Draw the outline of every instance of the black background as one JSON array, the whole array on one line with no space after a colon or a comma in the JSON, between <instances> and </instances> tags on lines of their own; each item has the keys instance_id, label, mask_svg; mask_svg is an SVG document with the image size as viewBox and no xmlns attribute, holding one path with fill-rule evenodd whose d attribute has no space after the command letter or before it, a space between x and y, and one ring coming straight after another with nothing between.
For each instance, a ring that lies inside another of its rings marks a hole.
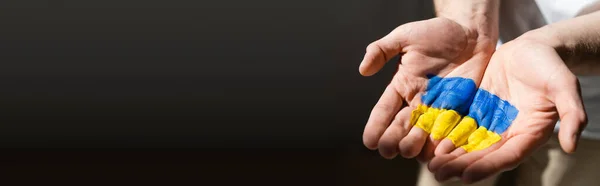
<instances>
[{"instance_id":1,"label":"black background","mask_svg":"<svg viewBox=\"0 0 600 186\"><path fill-rule=\"evenodd\" d=\"M4 150L0 155L7 176L23 182L34 181L52 181L87 185L97 183L187 183L200 184L210 182L225 185L230 183L338 185L413 185L418 166L414 160L385 160L362 146L362 131L371 109L395 70L391 62L379 75L367 78L359 75L358 66L367 45L403 23L432 17L432 2L428 1L305 0L301 1L262 0L258 1L230 0L215 1L93 0L2 0L0 4L0 145Z\"/></svg>"},{"instance_id":2,"label":"black background","mask_svg":"<svg viewBox=\"0 0 600 186\"><path fill-rule=\"evenodd\" d=\"M377 76L368 78L359 76L358 66L367 44L383 36L402 23L423 18L430 13L424 2L388 0L380 1L279 1L275 0L261 1L177 1L135 0L69 1L1 1L0 6L0 48L0 102L5 109L0 136L0 147L50 147L54 148L137 147L147 148L202 147L335 147L360 143L362 128L372 107L394 71L393 64Z\"/></svg>"}]
</instances>

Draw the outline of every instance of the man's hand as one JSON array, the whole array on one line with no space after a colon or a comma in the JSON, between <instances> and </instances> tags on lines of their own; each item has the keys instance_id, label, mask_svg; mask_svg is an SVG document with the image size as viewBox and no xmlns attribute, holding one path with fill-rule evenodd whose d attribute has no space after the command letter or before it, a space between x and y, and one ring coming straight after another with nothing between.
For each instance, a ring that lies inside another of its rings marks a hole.
<instances>
[{"instance_id":1,"label":"man's hand","mask_svg":"<svg viewBox=\"0 0 600 186\"><path fill-rule=\"evenodd\" d=\"M506 131L502 132L501 140L485 149L465 154L463 148L456 149L450 154L438 156L430 162L429 169L435 173L438 180L444 180L454 176L460 177L466 182L474 182L485 178L493 174L515 167L533 151L546 141L552 133L556 121L560 118L559 141L564 151L568 153L575 152L577 141L586 124L586 116L579 91L578 83L574 73L578 75L600 75L600 12L595 12L590 14L559 22L531 31L499 48L493 56L488 66L480 87L480 91L487 91L505 100L514 106L518 113L515 119L498 117L494 118L511 120ZM449 140L443 140L436 150L440 154L448 153L455 148ZM470 112L477 112L477 105L481 106L494 107L489 103L474 103L471 108Z\"/></svg>"},{"instance_id":2,"label":"man's hand","mask_svg":"<svg viewBox=\"0 0 600 186\"><path fill-rule=\"evenodd\" d=\"M499 172L514 168L535 150L546 142L553 133L554 127L560 116L561 124L559 135L560 143L565 152L574 152L580 132L585 127L586 117L579 90L577 78L568 68L555 48L549 45L547 41L532 39L525 36L500 47L494 54L488 66L481 83L479 92L486 92L490 95L478 102L476 98L469 111L479 116L475 119L480 128L485 127L494 135L499 135L496 141L491 141L490 146L488 145L473 152L465 153L469 148L457 148L446 138L435 152L447 153L453 151L452 153L435 157L429 164L430 171L435 172L436 177L440 182L456 176L468 183L478 181ZM474 138L474 131L469 138L468 146ZM494 108L491 113L485 108ZM495 101L490 97L497 96ZM506 100L501 102L497 100Z\"/></svg>"},{"instance_id":3,"label":"man's hand","mask_svg":"<svg viewBox=\"0 0 600 186\"><path fill-rule=\"evenodd\" d=\"M435 4L443 4L447 8L438 8L439 17L423 21L413 22L402 25L397 28L388 35L370 44L367 48L365 56L359 68L361 74L365 76L371 76L381 69L385 63L395 56L401 53L401 57L397 72L372 111L363 135L364 144L370 149L378 149L383 157L392 158L400 153L403 157L410 158L420 155L421 159L426 160L432 158L435 147L446 133L453 128L454 122L465 114L476 91L497 42L497 2L489 0L465 1L444 4L443 0L438 0ZM465 8L466 4L473 8Z\"/></svg>"}]
</instances>

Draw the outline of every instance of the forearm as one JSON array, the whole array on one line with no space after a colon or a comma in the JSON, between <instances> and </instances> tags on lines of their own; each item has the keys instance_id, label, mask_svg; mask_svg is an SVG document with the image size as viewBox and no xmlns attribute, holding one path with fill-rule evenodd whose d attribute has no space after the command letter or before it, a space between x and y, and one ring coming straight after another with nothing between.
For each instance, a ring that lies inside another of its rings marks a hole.
<instances>
[{"instance_id":1,"label":"forearm","mask_svg":"<svg viewBox=\"0 0 600 186\"><path fill-rule=\"evenodd\" d=\"M540 42L543 42L555 48L568 67L576 74L581 75L600 75L600 12L596 12L548 25L525 34L525 38L534 39Z\"/></svg>"},{"instance_id":2,"label":"forearm","mask_svg":"<svg viewBox=\"0 0 600 186\"><path fill-rule=\"evenodd\" d=\"M498 39L498 34L499 0L434 0L435 12L438 17L444 17L453 20L462 25L468 28L475 34L477 34L478 42L485 41L495 45Z\"/></svg>"}]
</instances>

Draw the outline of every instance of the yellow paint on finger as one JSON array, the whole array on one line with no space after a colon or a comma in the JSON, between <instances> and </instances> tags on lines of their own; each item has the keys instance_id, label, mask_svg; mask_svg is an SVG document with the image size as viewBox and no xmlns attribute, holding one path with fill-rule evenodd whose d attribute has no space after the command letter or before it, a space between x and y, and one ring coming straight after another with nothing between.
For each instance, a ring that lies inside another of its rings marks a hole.
<instances>
[{"instance_id":1,"label":"yellow paint on finger","mask_svg":"<svg viewBox=\"0 0 600 186\"><path fill-rule=\"evenodd\" d=\"M491 131L487 131L487 138L483 140L478 144L476 148L474 148L470 151L467 152L482 150L489 147L497 142L501 140L501 136L498 134Z\"/></svg>"},{"instance_id":2,"label":"yellow paint on finger","mask_svg":"<svg viewBox=\"0 0 600 186\"><path fill-rule=\"evenodd\" d=\"M415 125L415 126L420 128L424 130L425 132L430 133L434 122L435 118L432 113L425 113L421 115Z\"/></svg>"},{"instance_id":3,"label":"yellow paint on finger","mask_svg":"<svg viewBox=\"0 0 600 186\"><path fill-rule=\"evenodd\" d=\"M484 127L480 127L476 130L468 137L467 144L466 144L462 146L461 147L468 152L469 152L476 148L482 140L483 141L487 136L487 129Z\"/></svg>"},{"instance_id":4,"label":"yellow paint on finger","mask_svg":"<svg viewBox=\"0 0 600 186\"><path fill-rule=\"evenodd\" d=\"M474 119L468 116L466 116L462 118L462 119L459 123L450 133L450 134L446 137L451 140L455 147L459 147L467 143L467 140L472 133L476 130L477 130L477 124Z\"/></svg>"},{"instance_id":5,"label":"yellow paint on finger","mask_svg":"<svg viewBox=\"0 0 600 186\"><path fill-rule=\"evenodd\" d=\"M425 113L428 109L429 108L425 105L418 105L417 108L412 111L411 114L410 124L412 125L416 125L416 123L421 115Z\"/></svg>"},{"instance_id":6,"label":"yellow paint on finger","mask_svg":"<svg viewBox=\"0 0 600 186\"><path fill-rule=\"evenodd\" d=\"M441 112L443 112L443 110L435 108L428 108L426 112L420 116L415 125L415 126L420 128L424 130L425 132L430 133L434 125L435 121Z\"/></svg>"},{"instance_id":7,"label":"yellow paint on finger","mask_svg":"<svg viewBox=\"0 0 600 186\"><path fill-rule=\"evenodd\" d=\"M433 127L431 131L431 135L433 139L438 140L442 139L448 135L452 130L459 122L461 118L461 117L456 111L452 110L446 110L442 112L441 112L434 122Z\"/></svg>"},{"instance_id":8,"label":"yellow paint on finger","mask_svg":"<svg viewBox=\"0 0 600 186\"><path fill-rule=\"evenodd\" d=\"M484 127L480 127L468 137L468 141L467 144L462 146L462 148L468 152L471 152L484 149L501 140L501 136L500 135L488 130Z\"/></svg>"}]
</instances>

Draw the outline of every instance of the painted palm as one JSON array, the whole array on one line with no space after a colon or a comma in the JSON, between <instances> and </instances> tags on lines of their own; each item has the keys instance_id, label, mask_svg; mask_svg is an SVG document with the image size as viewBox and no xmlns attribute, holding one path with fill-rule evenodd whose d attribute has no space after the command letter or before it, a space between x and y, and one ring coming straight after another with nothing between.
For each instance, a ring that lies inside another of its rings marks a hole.
<instances>
[{"instance_id":1,"label":"painted palm","mask_svg":"<svg viewBox=\"0 0 600 186\"><path fill-rule=\"evenodd\" d=\"M501 99L497 96L483 89L477 89L476 85L473 80L465 78L442 78L434 76L430 78L425 94L422 97L422 104L412 111L411 118L411 124L422 129L429 134L433 140L440 140L444 138L449 138L446 143L451 142L454 147L463 147L467 152L484 149L501 140L501 135L507 129L516 117L518 113L517 109L507 101Z\"/></svg>"},{"instance_id":2,"label":"painted palm","mask_svg":"<svg viewBox=\"0 0 600 186\"><path fill-rule=\"evenodd\" d=\"M448 136L438 145L435 151L436 155L429 164L429 170L435 172L437 180L442 181L455 176L461 177L464 181L471 183L504 170L512 169L535 150L546 142L553 133L554 126L559 119L561 123L558 136L561 146L565 152L570 153L575 151L579 133L586 125L586 115L581 98L576 77L567 67L555 49L543 41L528 39L519 39L505 44L496 51L491 59L469 112L470 117L464 117ZM453 136L454 132L461 128L465 128L465 133L458 132ZM477 122L479 128L473 131L473 126L472 122ZM470 133L469 137L465 139L466 133Z\"/></svg>"},{"instance_id":3,"label":"painted palm","mask_svg":"<svg viewBox=\"0 0 600 186\"><path fill-rule=\"evenodd\" d=\"M396 74L373 109L365 128L363 139L365 146L371 149L379 149L381 155L387 158L393 158L399 153L403 156L409 158L422 154L432 158L435 147L447 133L451 133L454 121L460 121L461 116L467 115L472 100L476 97L479 84L491 56L494 51L496 40L481 37L457 23L445 18L436 18L428 20L415 22L402 25L383 38L369 45L360 68L361 75L369 76L377 72L390 58L401 53L401 58Z\"/></svg>"}]
</instances>

